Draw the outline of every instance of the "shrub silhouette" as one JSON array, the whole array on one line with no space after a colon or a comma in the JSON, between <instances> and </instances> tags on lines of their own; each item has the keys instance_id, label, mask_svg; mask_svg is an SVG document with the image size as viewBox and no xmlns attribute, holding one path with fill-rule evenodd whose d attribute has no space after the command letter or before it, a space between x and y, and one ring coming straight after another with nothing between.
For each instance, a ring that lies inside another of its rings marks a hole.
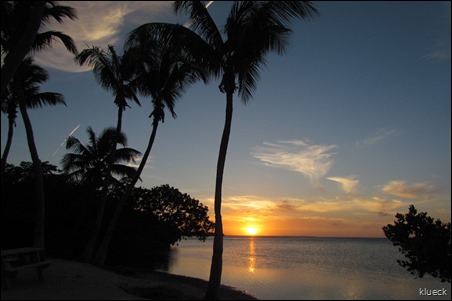
<instances>
[{"instance_id":1,"label":"shrub silhouette","mask_svg":"<svg viewBox=\"0 0 452 301\"><path fill-rule=\"evenodd\" d=\"M406 269L412 274L422 278L426 273L433 277L440 278L442 282L446 281L451 282L451 223L443 223L438 219L435 221L424 212L418 213L414 205L410 205L408 214L397 213L394 225L389 224L382 228L387 238L392 242L394 246L399 246L399 250L409 260L397 260L398 264Z\"/></svg>"}]
</instances>

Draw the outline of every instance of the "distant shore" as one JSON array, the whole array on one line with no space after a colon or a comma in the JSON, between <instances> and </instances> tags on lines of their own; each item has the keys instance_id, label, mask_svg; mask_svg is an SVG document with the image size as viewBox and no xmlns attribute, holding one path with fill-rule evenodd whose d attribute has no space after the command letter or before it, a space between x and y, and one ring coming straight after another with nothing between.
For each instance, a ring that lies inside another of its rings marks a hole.
<instances>
[{"instance_id":1,"label":"distant shore","mask_svg":"<svg viewBox=\"0 0 452 301\"><path fill-rule=\"evenodd\" d=\"M43 271L45 280L39 281L34 269L21 270L11 282L11 287L6 290L2 287L1 300L75 300L160 300L164 299L181 300L198 300L203 298L207 285L206 281L195 278L169 274L161 272L149 271L126 267L118 267L107 269L103 269L93 265L69 260L58 259L48 268ZM252 296L234 288L221 286L219 298L223 300L258 300Z\"/></svg>"}]
</instances>

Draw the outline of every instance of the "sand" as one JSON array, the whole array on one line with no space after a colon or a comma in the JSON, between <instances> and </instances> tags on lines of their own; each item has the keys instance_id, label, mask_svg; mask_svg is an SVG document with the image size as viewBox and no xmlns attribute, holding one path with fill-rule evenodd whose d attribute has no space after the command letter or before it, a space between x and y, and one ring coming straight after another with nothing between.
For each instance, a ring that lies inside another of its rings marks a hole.
<instances>
[{"instance_id":1,"label":"sand","mask_svg":"<svg viewBox=\"0 0 452 301\"><path fill-rule=\"evenodd\" d=\"M93 265L67 260L57 259L48 268L43 270L44 280L39 281L35 269L24 269L17 274L16 279L11 279L9 290L2 287L1 300L150 300L197 300L202 299L206 289L207 283L200 279L157 272L145 272L127 268L118 268L114 270L104 269ZM233 288L223 286L220 290L220 299L227 300L253 300L253 297Z\"/></svg>"}]
</instances>

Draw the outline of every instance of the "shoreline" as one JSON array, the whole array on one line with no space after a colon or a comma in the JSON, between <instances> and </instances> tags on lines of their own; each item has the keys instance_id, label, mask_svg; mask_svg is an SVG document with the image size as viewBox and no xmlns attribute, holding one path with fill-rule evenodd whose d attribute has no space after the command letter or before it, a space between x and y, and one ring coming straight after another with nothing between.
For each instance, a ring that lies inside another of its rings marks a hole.
<instances>
[{"instance_id":1,"label":"shoreline","mask_svg":"<svg viewBox=\"0 0 452 301\"><path fill-rule=\"evenodd\" d=\"M125 266L112 266L106 268L112 272L134 278L150 280L152 284L145 287L121 287L124 291L143 298L155 300L169 299L172 300L202 300L206 291L208 282L202 279L193 277L173 274L141 268ZM219 300L257 300L258 299L239 289L225 285L221 285L219 292Z\"/></svg>"},{"instance_id":2,"label":"shoreline","mask_svg":"<svg viewBox=\"0 0 452 301\"><path fill-rule=\"evenodd\" d=\"M191 277L170 274L163 272L151 271L133 267L113 267L101 268L94 265L63 259L56 259L49 267L43 270L44 278L43 282L38 279L35 269L25 269L18 272L16 278L11 280L11 287L6 290L2 287L0 300L132 300L160 300L164 299L183 300L199 300L203 298L207 287L207 281ZM219 295L219 300L258 300L245 292L234 288L222 285Z\"/></svg>"}]
</instances>

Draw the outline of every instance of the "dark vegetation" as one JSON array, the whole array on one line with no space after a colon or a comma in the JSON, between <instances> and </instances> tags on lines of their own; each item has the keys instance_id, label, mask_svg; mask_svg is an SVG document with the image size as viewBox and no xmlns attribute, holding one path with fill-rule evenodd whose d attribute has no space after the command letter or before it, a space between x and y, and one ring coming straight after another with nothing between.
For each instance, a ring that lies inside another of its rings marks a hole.
<instances>
[{"instance_id":1,"label":"dark vegetation","mask_svg":"<svg viewBox=\"0 0 452 301\"><path fill-rule=\"evenodd\" d=\"M399 250L408 260L397 260L398 264L404 268L412 274L421 278L426 274L441 279L442 283L446 281L451 282L451 223L442 223L441 220L435 220L424 212L418 213L414 205L410 205L408 214L397 213L394 225L389 224L382 228L387 238L392 242L394 246L399 246Z\"/></svg>"},{"instance_id":2,"label":"dark vegetation","mask_svg":"<svg viewBox=\"0 0 452 301\"><path fill-rule=\"evenodd\" d=\"M165 262L166 250L186 236L195 236L204 240L214 224L208 219L208 209L197 200L168 185L162 185L152 189L134 188L133 195L125 207L114 235L106 263L113 264L135 265L152 267L158 262ZM46 252L51 256L77 260L92 230L98 204L98 200L88 185L82 185L72 180L54 166L43 161L42 166L47 203L46 210ZM2 228L2 249L21 247L33 245L33 231L36 207L33 185L34 185L32 162L22 162L19 167L7 163L5 173L5 184L2 188L3 192L1 216ZM109 194L107 200L106 217L110 216L121 193L121 189L125 181L116 184Z\"/></svg>"}]
</instances>

